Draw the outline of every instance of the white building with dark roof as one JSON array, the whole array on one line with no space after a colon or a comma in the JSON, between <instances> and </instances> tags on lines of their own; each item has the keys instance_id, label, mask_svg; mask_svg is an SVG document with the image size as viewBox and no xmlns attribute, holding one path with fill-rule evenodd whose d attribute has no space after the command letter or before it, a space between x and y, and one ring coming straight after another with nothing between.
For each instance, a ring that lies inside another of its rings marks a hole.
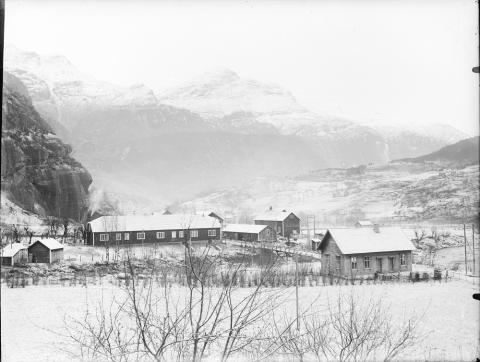
<instances>
[{"instance_id":1,"label":"white building with dark roof","mask_svg":"<svg viewBox=\"0 0 480 362\"><path fill-rule=\"evenodd\" d=\"M374 228L358 228L328 229L317 248L322 254L322 272L329 275L349 277L375 275L375 273L385 274L403 272L410 272L412 267L412 252L416 248L401 229L396 227Z\"/></svg>"}]
</instances>

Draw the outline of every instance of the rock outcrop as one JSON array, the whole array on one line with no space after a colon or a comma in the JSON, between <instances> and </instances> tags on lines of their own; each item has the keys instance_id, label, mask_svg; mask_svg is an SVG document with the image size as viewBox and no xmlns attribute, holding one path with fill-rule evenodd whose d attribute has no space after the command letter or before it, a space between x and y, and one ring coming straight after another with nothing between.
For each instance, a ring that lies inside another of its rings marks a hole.
<instances>
[{"instance_id":1,"label":"rock outcrop","mask_svg":"<svg viewBox=\"0 0 480 362\"><path fill-rule=\"evenodd\" d=\"M84 221L88 210L88 188L92 181L91 177L84 167L71 156L72 148L63 142L52 132L52 128L38 113L34 108L27 89L19 79L8 73L4 72L2 108L1 171L1 184L2 194L24 209L44 216L51 215L59 217L66 217L79 221Z\"/></svg>"}]
</instances>

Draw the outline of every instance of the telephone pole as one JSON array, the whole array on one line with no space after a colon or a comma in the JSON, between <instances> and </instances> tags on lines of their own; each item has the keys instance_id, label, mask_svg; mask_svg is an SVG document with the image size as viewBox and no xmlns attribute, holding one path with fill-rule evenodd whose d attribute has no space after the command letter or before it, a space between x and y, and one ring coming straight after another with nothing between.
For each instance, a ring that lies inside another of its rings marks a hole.
<instances>
[{"instance_id":1,"label":"telephone pole","mask_svg":"<svg viewBox=\"0 0 480 362\"><path fill-rule=\"evenodd\" d=\"M295 276L296 284L295 282L296 290L296 318L297 316L296 324L297 330L298 332L300 328L299 313L299 306L298 287L298 254L295 254Z\"/></svg>"},{"instance_id":2,"label":"telephone pole","mask_svg":"<svg viewBox=\"0 0 480 362\"><path fill-rule=\"evenodd\" d=\"M475 263L475 247L474 230L474 224L472 224L472 248L473 266L473 274L475 275L476 268Z\"/></svg>"},{"instance_id":3,"label":"telephone pole","mask_svg":"<svg viewBox=\"0 0 480 362\"><path fill-rule=\"evenodd\" d=\"M465 224L463 225L464 231L464 245L465 261L465 275L467 275L467 245L466 230L466 226Z\"/></svg>"}]
</instances>

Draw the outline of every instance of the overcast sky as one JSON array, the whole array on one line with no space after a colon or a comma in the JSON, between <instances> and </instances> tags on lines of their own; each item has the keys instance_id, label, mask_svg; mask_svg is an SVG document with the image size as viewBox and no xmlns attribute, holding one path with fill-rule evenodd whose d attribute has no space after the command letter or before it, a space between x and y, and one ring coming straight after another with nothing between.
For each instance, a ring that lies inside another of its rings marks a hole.
<instances>
[{"instance_id":1,"label":"overcast sky","mask_svg":"<svg viewBox=\"0 0 480 362\"><path fill-rule=\"evenodd\" d=\"M470 71L478 62L477 6L474 0L379 1L249 2L232 0L223 2L109 1L32 1L6 0L5 41L24 49L44 53L58 53L66 56L81 70L100 79L124 85L143 82L157 91L184 81L210 68L221 66L232 69L242 76L275 83L290 90L300 103L319 113L343 116L359 121L373 120L389 123L418 124L436 122L451 124L470 134L478 134L478 76Z\"/></svg>"}]
</instances>

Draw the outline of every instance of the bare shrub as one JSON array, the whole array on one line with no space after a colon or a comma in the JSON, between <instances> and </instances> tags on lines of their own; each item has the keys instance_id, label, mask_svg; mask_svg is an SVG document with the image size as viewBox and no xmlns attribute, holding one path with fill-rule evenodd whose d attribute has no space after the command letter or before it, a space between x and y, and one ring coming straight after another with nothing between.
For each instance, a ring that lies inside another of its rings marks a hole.
<instances>
[{"instance_id":1,"label":"bare shrub","mask_svg":"<svg viewBox=\"0 0 480 362\"><path fill-rule=\"evenodd\" d=\"M125 262L125 282L123 298L114 301L106 308L104 304L97 305L93 313L88 311L84 318L65 322L69 337L79 345L81 359L120 361L150 360L155 361L199 361L209 356L209 351L215 350L217 359L224 361L236 354L241 353L254 341L260 338L262 330L256 328L267 315L277 308L281 301L282 291L264 287L271 278L275 269L273 264L264 267L256 278L256 286L246 291L239 288L240 273L242 264L232 264L222 270L220 287L216 283L219 273L217 256L210 256L208 247L201 253L196 254L186 245L186 257L183 273L186 287L175 286L166 280L169 272L164 271L164 288L154 288L153 268L149 278L140 280L130 257Z\"/></svg>"},{"instance_id":2,"label":"bare shrub","mask_svg":"<svg viewBox=\"0 0 480 362\"><path fill-rule=\"evenodd\" d=\"M421 319L414 316L402 321L394 321L388 305L381 299L359 300L355 293L351 292L345 296L339 295L332 303L328 302L326 306L314 302L300 317L300 329L296 328L297 318L285 315L273 320L268 330L268 343L262 341L255 346L259 352L257 360L271 360L273 356L282 357L287 359L315 361L362 361L375 360L390 361L413 346L419 338L418 325Z\"/></svg>"}]
</instances>

